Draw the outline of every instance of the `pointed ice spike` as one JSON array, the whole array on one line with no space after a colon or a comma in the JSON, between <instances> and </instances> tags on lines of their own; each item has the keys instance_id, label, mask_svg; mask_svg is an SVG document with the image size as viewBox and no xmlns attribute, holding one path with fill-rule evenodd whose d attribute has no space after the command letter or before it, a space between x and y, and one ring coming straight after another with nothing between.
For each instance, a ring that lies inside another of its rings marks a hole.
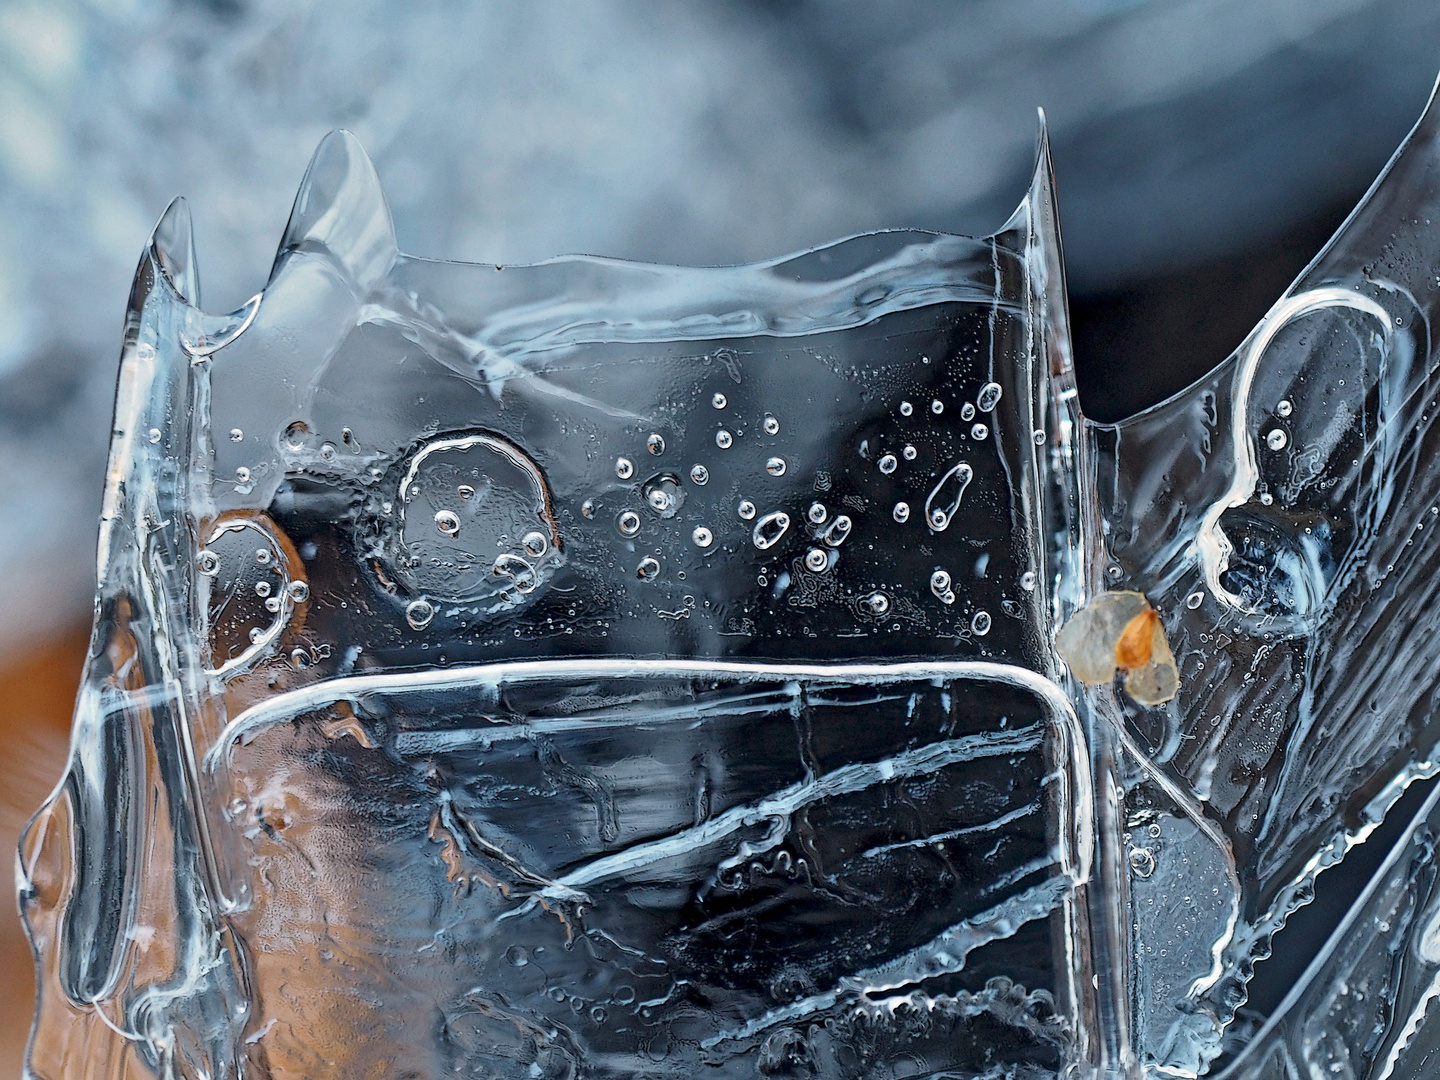
<instances>
[{"instance_id":1,"label":"pointed ice spike","mask_svg":"<svg viewBox=\"0 0 1440 1080\"><path fill-rule=\"evenodd\" d=\"M373 165L356 137L347 130L332 131L321 141L302 180L287 227L277 252L276 266L287 252L308 247L320 248L328 251L364 291L382 279L398 254L390 212Z\"/></svg>"},{"instance_id":2,"label":"pointed ice spike","mask_svg":"<svg viewBox=\"0 0 1440 1080\"><path fill-rule=\"evenodd\" d=\"M183 197L176 197L171 202L152 231L150 246L155 257L178 294L190 305L198 308L200 304L200 287L191 216L187 203Z\"/></svg>"}]
</instances>

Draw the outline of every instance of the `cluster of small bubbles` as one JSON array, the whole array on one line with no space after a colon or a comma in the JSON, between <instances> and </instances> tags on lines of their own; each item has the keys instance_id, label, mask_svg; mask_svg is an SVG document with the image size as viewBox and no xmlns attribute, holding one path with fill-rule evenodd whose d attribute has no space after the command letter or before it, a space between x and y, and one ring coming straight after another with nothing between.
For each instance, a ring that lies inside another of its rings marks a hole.
<instances>
[{"instance_id":1,"label":"cluster of small bubbles","mask_svg":"<svg viewBox=\"0 0 1440 1080\"><path fill-rule=\"evenodd\" d=\"M548 549L549 542L546 536L538 531L530 531L522 539L522 546L528 555L535 559L544 555Z\"/></svg>"},{"instance_id":2,"label":"cluster of small bubbles","mask_svg":"<svg viewBox=\"0 0 1440 1080\"><path fill-rule=\"evenodd\" d=\"M727 407L728 401L725 394L717 392L712 396L711 403L714 409L721 410Z\"/></svg>"},{"instance_id":3,"label":"cluster of small bubbles","mask_svg":"<svg viewBox=\"0 0 1440 1080\"><path fill-rule=\"evenodd\" d=\"M621 513L617 521L617 527L622 536L629 537L635 536L640 528L641 520L638 514L632 510L626 510Z\"/></svg>"},{"instance_id":4,"label":"cluster of small bubbles","mask_svg":"<svg viewBox=\"0 0 1440 1080\"><path fill-rule=\"evenodd\" d=\"M242 441L244 437L243 429L238 428L232 428L229 433L230 440L237 443Z\"/></svg>"},{"instance_id":5,"label":"cluster of small bubbles","mask_svg":"<svg viewBox=\"0 0 1440 1080\"><path fill-rule=\"evenodd\" d=\"M1278 451L1284 449L1288 442L1288 436L1281 428L1274 428L1266 435L1266 445L1273 451Z\"/></svg>"},{"instance_id":6,"label":"cluster of small bubbles","mask_svg":"<svg viewBox=\"0 0 1440 1080\"><path fill-rule=\"evenodd\" d=\"M197 559L199 569L201 573L207 576L212 576L218 573L220 566L220 559L217 553L209 549L202 549L199 553Z\"/></svg>"},{"instance_id":7,"label":"cluster of small bubbles","mask_svg":"<svg viewBox=\"0 0 1440 1080\"><path fill-rule=\"evenodd\" d=\"M974 419L976 412L974 405L966 401L961 407L960 414L962 421L970 421Z\"/></svg>"},{"instance_id":8,"label":"cluster of small bubbles","mask_svg":"<svg viewBox=\"0 0 1440 1080\"><path fill-rule=\"evenodd\" d=\"M908 444L902 449L902 455L906 461L914 461L918 455L918 452L915 446Z\"/></svg>"},{"instance_id":9,"label":"cluster of small bubbles","mask_svg":"<svg viewBox=\"0 0 1440 1080\"><path fill-rule=\"evenodd\" d=\"M1136 877L1147 879L1152 875L1156 867L1156 863L1153 853L1144 847L1135 847L1130 850L1128 858L1129 864Z\"/></svg>"},{"instance_id":10,"label":"cluster of small bubbles","mask_svg":"<svg viewBox=\"0 0 1440 1080\"><path fill-rule=\"evenodd\" d=\"M811 504L807 513L808 520L815 524L820 524L824 522L828 515L828 511L824 504L817 501Z\"/></svg>"},{"instance_id":11,"label":"cluster of small bubbles","mask_svg":"<svg viewBox=\"0 0 1440 1080\"><path fill-rule=\"evenodd\" d=\"M741 501L737 507L737 513L740 518L744 520L751 520L756 517L757 509L754 503L747 499Z\"/></svg>"},{"instance_id":12,"label":"cluster of small bubbles","mask_svg":"<svg viewBox=\"0 0 1440 1080\"><path fill-rule=\"evenodd\" d=\"M988 426L983 423L976 423L972 426L971 435L976 441L981 441L987 438L989 431Z\"/></svg>"},{"instance_id":13,"label":"cluster of small bubbles","mask_svg":"<svg viewBox=\"0 0 1440 1080\"><path fill-rule=\"evenodd\" d=\"M712 531L708 528L704 526L697 526L692 533L692 539L695 545L703 549L709 548L712 544L714 539Z\"/></svg>"},{"instance_id":14,"label":"cluster of small bubbles","mask_svg":"<svg viewBox=\"0 0 1440 1080\"><path fill-rule=\"evenodd\" d=\"M878 467L881 473L887 475L894 473L898 465L898 459L892 454L887 453L880 458L878 462Z\"/></svg>"},{"instance_id":15,"label":"cluster of small bubbles","mask_svg":"<svg viewBox=\"0 0 1440 1080\"><path fill-rule=\"evenodd\" d=\"M660 574L660 563L653 557L646 557L637 565L636 576L642 581L654 581Z\"/></svg>"},{"instance_id":16,"label":"cluster of small bubbles","mask_svg":"<svg viewBox=\"0 0 1440 1080\"><path fill-rule=\"evenodd\" d=\"M593 519L596 509L594 500L586 498L581 506L581 515L587 519Z\"/></svg>"},{"instance_id":17,"label":"cluster of small bubbles","mask_svg":"<svg viewBox=\"0 0 1440 1080\"><path fill-rule=\"evenodd\" d=\"M951 587L952 583L949 573L944 570L935 570L930 579L930 588L933 594L945 604L950 605L955 602L955 595Z\"/></svg>"},{"instance_id":18,"label":"cluster of small bubbles","mask_svg":"<svg viewBox=\"0 0 1440 1080\"><path fill-rule=\"evenodd\" d=\"M938 398L932 400L930 407L932 413L938 415L942 413L944 409L944 404Z\"/></svg>"},{"instance_id":19,"label":"cluster of small bubbles","mask_svg":"<svg viewBox=\"0 0 1440 1080\"><path fill-rule=\"evenodd\" d=\"M805 565L808 570L818 573L828 569L828 556L821 548L810 548L805 557Z\"/></svg>"},{"instance_id":20,"label":"cluster of small bubbles","mask_svg":"<svg viewBox=\"0 0 1440 1080\"><path fill-rule=\"evenodd\" d=\"M841 514L836 516L832 523L824 532L822 538L827 545L833 547L839 547L848 536L852 528L852 521L848 515Z\"/></svg>"},{"instance_id":21,"label":"cluster of small bubbles","mask_svg":"<svg viewBox=\"0 0 1440 1080\"><path fill-rule=\"evenodd\" d=\"M1287 399L1281 399L1276 406L1276 414L1282 418L1289 417L1293 411L1293 404Z\"/></svg>"},{"instance_id":22,"label":"cluster of small bubbles","mask_svg":"<svg viewBox=\"0 0 1440 1080\"><path fill-rule=\"evenodd\" d=\"M1019 577L1019 585L1021 589L1027 592L1033 591L1037 583L1037 575L1032 571L1026 571Z\"/></svg>"},{"instance_id":23,"label":"cluster of small bubbles","mask_svg":"<svg viewBox=\"0 0 1440 1080\"><path fill-rule=\"evenodd\" d=\"M883 592L877 591L864 598L861 603L866 610L875 615L884 615L890 609L890 598Z\"/></svg>"},{"instance_id":24,"label":"cluster of small bubbles","mask_svg":"<svg viewBox=\"0 0 1440 1080\"><path fill-rule=\"evenodd\" d=\"M269 582L262 580L255 583L254 590L257 596L262 598L270 596L271 591L271 586Z\"/></svg>"},{"instance_id":25,"label":"cluster of small bubbles","mask_svg":"<svg viewBox=\"0 0 1440 1080\"><path fill-rule=\"evenodd\" d=\"M255 552L255 559L258 565L268 565L272 558L270 550L266 548L257 548Z\"/></svg>"},{"instance_id":26,"label":"cluster of small bubbles","mask_svg":"<svg viewBox=\"0 0 1440 1080\"><path fill-rule=\"evenodd\" d=\"M778 419L770 413L766 413L763 420L763 429L766 434L773 435L778 434L780 427Z\"/></svg>"},{"instance_id":27,"label":"cluster of small bubbles","mask_svg":"<svg viewBox=\"0 0 1440 1080\"><path fill-rule=\"evenodd\" d=\"M652 433L647 440L647 449L650 454L657 456L663 454L665 447L665 440L659 433Z\"/></svg>"},{"instance_id":28,"label":"cluster of small bubbles","mask_svg":"<svg viewBox=\"0 0 1440 1080\"><path fill-rule=\"evenodd\" d=\"M628 479L632 477L634 472L634 467L632 462L628 458L621 457L616 460L615 468L616 474L620 479Z\"/></svg>"},{"instance_id":29,"label":"cluster of small bubbles","mask_svg":"<svg viewBox=\"0 0 1440 1080\"><path fill-rule=\"evenodd\" d=\"M237 482L241 484L246 484L250 482L251 478L251 470L247 467L241 466L236 469L235 473Z\"/></svg>"},{"instance_id":30,"label":"cluster of small bubbles","mask_svg":"<svg viewBox=\"0 0 1440 1080\"><path fill-rule=\"evenodd\" d=\"M1185 602L1187 608L1191 610L1199 609L1204 599L1204 593L1198 590L1188 595Z\"/></svg>"},{"instance_id":31,"label":"cluster of small bubbles","mask_svg":"<svg viewBox=\"0 0 1440 1080\"><path fill-rule=\"evenodd\" d=\"M776 456L768 459L765 466L767 473L776 477L782 476L786 471L787 466L785 461L782 457Z\"/></svg>"},{"instance_id":32,"label":"cluster of small bubbles","mask_svg":"<svg viewBox=\"0 0 1440 1080\"><path fill-rule=\"evenodd\" d=\"M988 382L981 387L975 403L981 412L991 412L1000 400L1003 392L1002 388L997 382Z\"/></svg>"},{"instance_id":33,"label":"cluster of small bubbles","mask_svg":"<svg viewBox=\"0 0 1440 1080\"><path fill-rule=\"evenodd\" d=\"M405 613L408 624L415 630L420 630L427 626L434 617L434 606L426 599L417 599L407 605Z\"/></svg>"},{"instance_id":34,"label":"cluster of small bubbles","mask_svg":"<svg viewBox=\"0 0 1440 1080\"><path fill-rule=\"evenodd\" d=\"M287 588L287 592L291 601L296 604L303 604L308 600L310 593L310 589L308 583L302 580L295 580L290 583Z\"/></svg>"},{"instance_id":35,"label":"cluster of small bubbles","mask_svg":"<svg viewBox=\"0 0 1440 1080\"><path fill-rule=\"evenodd\" d=\"M902 416L910 416L913 412L913 406L911 402L902 399L899 406L899 410Z\"/></svg>"},{"instance_id":36,"label":"cluster of small bubbles","mask_svg":"<svg viewBox=\"0 0 1440 1080\"><path fill-rule=\"evenodd\" d=\"M690 471L689 475L693 483L702 486L708 483L709 477L708 469L703 464L695 464Z\"/></svg>"},{"instance_id":37,"label":"cluster of small bubbles","mask_svg":"<svg viewBox=\"0 0 1440 1080\"><path fill-rule=\"evenodd\" d=\"M462 485L457 486L457 495L463 500L467 501L475 496L475 490L471 485Z\"/></svg>"},{"instance_id":38,"label":"cluster of small bubbles","mask_svg":"<svg viewBox=\"0 0 1440 1080\"><path fill-rule=\"evenodd\" d=\"M733 438L732 433L725 429L718 429L715 436L716 445L722 449L727 449L733 444Z\"/></svg>"},{"instance_id":39,"label":"cluster of small bubbles","mask_svg":"<svg viewBox=\"0 0 1440 1080\"><path fill-rule=\"evenodd\" d=\"M446 536L453 537L457 535L460 530L460 520L454 512L447 510L441 510L436 513L434 518L437 531Z\"/></svg>"},{"instance_id":40,"label":"cluster of small bubbles","mask_svg":"<svg viewBox=\"0 0 1440 1080\"><path fill-rule=\"evenodd\" d=\"M790 527L790 516L784 511L774 511L760 518L752 529L752 542L758 550L767 550L775 545Z\"/></svg>"},{"instance_id":41,"label":"cluster of small bubbles","mask_svg":"<svg viewBox=\"0 0 1440 1080\"><path fill-rule=\"evenodd\" d=\"M907 502L901 501L896 503L892 511L893 519L898 523L903 523L907 521L910 515L910 508Z\"/></svg>"},{"instance_id":42,"label":"cluster of small bubbles","mask_svg":"<svg viewBox=\"0 0 1440 1080\"><path fill-rule=\"evenodd\" d=\"M988 634L991 628L992 620L988 612L981 610L975 613L971 620L970 627L973 633L979 636L984 636Z\"/></svg>"},{"instance_id":43,"label":"cluster of small bubbles","mask_svg":"<svg viewBox=\"0 0 1440 1080\"><path fill-rule=\"evenodd\" d=\"M148 433L149 442L152 444L157 444L161 441L162 435L160 429L152 427Z\"/></svg>"}]
</instances>

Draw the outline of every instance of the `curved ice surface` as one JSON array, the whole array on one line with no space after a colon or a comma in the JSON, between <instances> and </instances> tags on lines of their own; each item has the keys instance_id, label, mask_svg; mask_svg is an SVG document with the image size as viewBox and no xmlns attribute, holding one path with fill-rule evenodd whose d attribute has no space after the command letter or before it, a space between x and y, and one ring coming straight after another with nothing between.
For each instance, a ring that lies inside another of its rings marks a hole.
<instances>
[{"instance_id":1,"label":"curved ice surface","mask_svg":"<svg viewBox=\"0 0 1440 1080\"><path fill-rule=\"evenodd\" d=\"M1435 772L1440 656L1431 628L1440 551L1440 364L1430 327L1440 288L1440 119L1432 108L1362 206L1233 358L1177 398L1118 426L1086 422L1074 398L1053 190L1044 142L1031 191L1000 233L981 240L901 231L864 236L758 266L688 270L576 257L516 268L442 264L400 255L374 172L353 137L336 133L317 150L264 292L234 314L205 314L183 203L168 210L140 264L126 327L101 537L95 640L77 708L72 766L24 840L22 901L43 983L30 1063L35 1076L868 1077L1195 1076L1225 1058L1229 1077L1426 1075L1440 955L1431 804L1303 981L1267 1023L1235 1023L1254 964L1317 875L1363 838L1411 779ZM1070 678L1052 644L1145 672L1143 642L1078 611L1109 590L1160 616L1149 641L1172 646L1180 685L1101 686Z\"/></svg>"}]
</instances>

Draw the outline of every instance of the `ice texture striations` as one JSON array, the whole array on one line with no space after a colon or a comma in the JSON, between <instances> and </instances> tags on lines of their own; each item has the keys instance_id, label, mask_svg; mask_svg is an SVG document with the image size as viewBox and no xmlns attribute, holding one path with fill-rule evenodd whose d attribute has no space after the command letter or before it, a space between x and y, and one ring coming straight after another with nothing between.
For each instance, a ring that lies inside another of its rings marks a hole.
<instances>
[{"instance_id":1,"label":"ice texture striations","mask_svg":"<svg viewBox=\"0 0 1440 1080\"><path fill-rule=\"evenodd\" d=\"M1440 290L1440 120L1432 108L1342 231L1232 357L1183 395L1117 426L1086 422L1074 394L1053 183L1043 136L1031 191L992 238L879 232L757 266L687 270L578 257L507 267L438 263L399 254L375 172L352 136L331 134L315 153L265 290L233 314L203 312L185 204L170 206L141 261L127 318L101 534L95 634L77 710L71 767L21 845L22 909L38 953L41 993L29 1064L35 1077L969 1077L1423 1077L1440 1051L1426 1012L1440 991L1439 811L1433 796L1301 983L1265 1023L1236 1022L1254 966L1318 875L1367 834L1410 781L1435 772L1440 663L1432 613L1440 581L1440 355L1429 333Z\"/></svg>"}]
</instances>

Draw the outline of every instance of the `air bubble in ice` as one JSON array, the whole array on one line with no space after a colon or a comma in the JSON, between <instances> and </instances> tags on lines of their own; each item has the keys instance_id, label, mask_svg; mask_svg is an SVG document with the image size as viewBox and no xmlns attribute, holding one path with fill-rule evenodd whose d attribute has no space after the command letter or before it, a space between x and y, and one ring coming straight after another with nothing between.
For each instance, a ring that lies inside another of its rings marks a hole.
<instances>
[{"instance_id":1,"label":"air bubble in ice","mask_svg":"<svg viewBox=\"0 0 1440 1080\"><path fill-rule=\"evenodd\" d=\"M269 582L262 580L256 582L254 588L256 595L263 598L269 596L272 590Z\"/></svg>"},{"instance_id":2,"label":"air bubble in ice","mask_svg":"<svg viewBox=\"0 0 1440 1080\"><path fill-rule=\"evenodd\" d=\"M981 423L976 423L972 426L971 435L976 441L981 441L987 438L989 433L988 425Z\"/></svg>"},{"instance_id":3,"label":"air bubble in ice","mask_svg":"<svg viewBox=\"0 0 1440 1080\"><path fill-rule=\"evenodd\" d=\"M453 537L457 535L460 530L460 520L454 512L447 510L441 510L436 513L434 519L437 530L443 535Z\"/></svg>"},{"instance_id":4,"label":"air bubble in ice","mask_svg":"<svg viewBox=\"0 0 1440 1080\"><path fill-rule=\"evenodd\" d=\"M240 484L248 484L251 480L251 471L248 467L240 466L235 471L236 480Z\"/></svg>"},{"instance_id":5,"label":"air bubble in ice","mask_svg":"<svg viewBox=\"0 0 1440 1080\"><path fill-rule=\"evenodd\" d=\"M870 594L861 601L862 606L873 615L884 615L890 609L890 599L884 592L876 591Z\"/></svg>"},{"instance_id":6,"label":"air bubble in ice","mask_svg":"<svg viewBox=\"0 0 1440 1080\"><path fill-rule=\"evenodd\" d=\"M947 605L955 603L955 596L951 588L952 582L948 571L941 569L935 571L930 577L930 589L934 595Z\"/></svg>"},{"instance_id":7,"label":"air bubble in ice","mask_svg":"<svg viewBox=\"0 0 1440 1080\"><path fill-rule=\"evenodd\" d=\"M1188 595L1185 602L1188 609L1193 610L1198 609L1204 601L1204 593L1198 590Z\"/></svg>"},{"instance_id":8,"label":"air bubble in ice","mask_svg":"<svg viewBox=\"0 0 1440 1080\"><path fill-rule=\"evenodd\" d=\"M836 516L829 526L824 531L821 537L828 546L837 547L844 543L852 529L852 519L847 515L842 514Z\"/></svg>"},{"instance_id":9,"label":"air bubble in ice","mask_svg":"<svg viewBox=\"0 0 1440 1080\"><path fill-rule=\"evenodd\" d=\"M508 579L517 591L527 595L533 592L538 585L538 579L533 566L522 557L507 552L498 556L492 565L492 573L496 578Z\"/></svg>"},{"instance_id":10,"label":"air bubble in ice","mask_svg":"<svg viewBox=\"0 0 1440 1080\"><path fill-rule=\"evenodd\" d=\"M898 523L903 523L907 521L910 515L910 508L907 502L903 501L899 501L894 506L892 512L893 519Z\"/></svg>"},{"instance_id":11,"label":"air bubble in ice","mask_svg":"<svg viewBox=\"0 0 1440 1080\"><path fill-rule=\"evenodd\" d=\"M785 474L787 466L785 460L781 457L775 456L768 459L765 466L767 472L772 476L778 477Z\"/></svg>"},{"instance_id":12,"label":"air bubble in ice","mask_svg":"<svg viewBox=\"0 0 1440 1080\"><path fill-rule=\"evenodd\" d=\"M151 427L148 434L149 442L152 444L157 444L161 441L162 435L160 429Z\"/></svg>"},{"instance_id":13,"label":"air bubble in ice","mask_svg":"<svg viewBox=\"0 0 1440 1080\"><path fill-rule=\"evenodd\" d=\"M899 406L899 410L902 416L910 416L913 412L913 407L912 403L906 400L902 400Z\"/></svg>"},{"instance_id":14,"label":"air bubble in ice","mask_svg":"<svg viewBox=\"0 0 1440 1080\"><path fill-rule=\"evenodd\" d=\"M1276 406L1276 414L1282 418L1289 417L1293 411L1293 404L1287 399L1281 399Z\"/></svg>"},{"instance_id":15,"label":"air bubble in ice","mask_svg":"<svg viewBox=\"0 0 1440 1080\"><path fill-rule=\"evenodd\" d=\"M1288 442L1288 437L1284 430L1276 428L1270 431L1266 437L1266 444L1271 451L1278 451L1284 449Z\"/></svg>"},{"instance_id":16,"label":"air bubble in ice","mask_svg":"<svg viewBox=\"0 0 1440 1080\"><path fill-rule=\"evenodd\" d=\"M944 403L937 398L932 400L930 407L932 413L936 415L943 413L944 407Z\"/></svg>"},{"instance_id":17,"label":"air bubble in ice","mask_svg":"<svg viewBox=\"0 0 1440 1080\"><path fill-rule=\"evenodd\" d=\"M712 397L711 402L714 409L718 410L722 410L727 407L728 401L726 395L717 391Z\"/></svg>"},{"instance_id":18,"label":"air bubble in ice","mask_svg":"<svg viewBox=\"0 0 1440 1080\"><path fill-rule=\"evenodd\" d=\"M1037 575L1032 571L1026 571L1019 577L1019 585L1021 589L1027 592L1033 591L1037 583Z\"/></svg>"},{"instance_id":19,"label":"air bubble in ice","mask_svg":"<svg viewBox=\"0 0 1440 1080\"><path fill-rule=\"evenodd\" d=\"M805 557L805 567L812 572L822 572L828 567L828 556L821 548L810 548Z\"/></svg>"},{"instance_id":20,"label":"air bubble in ice","mask_svg":"<svg viewBox=\"0 0 1440 1080\"><path fill-rule=\"evenodd\" d=\"M270 550L266 548L257 548L255 551L255 560L258 565L268 565L272 560L272 556Z\"/></svg>"},{"instance_id":21,"label":"air bubble in ice","mask_svg":"<svg viewBox=\"0 0 1440 1080\"><path fill-rule=\"evenodd\" d=\"M582 502L581 509L582 516L587 519L593 519L596 511L596 505L594 500L588 498Z\"/></svg>"},{"instance_id":22,"label":"air bubble in ice","mask_svg":"<svg viewBox=\"0 0 1440 1080\"><path fill-rule=\"evenodd\" d=\"M430 623L434 615L434 606L426 599L417 599L407 605L405 613L408 624L415 630L423 629Z\"/></svg>"},{"instance_id":23,"label":"air bubble in ice","mask_svg":"<svg viewBox=\"0 0 1440 1080\"><path fill-rule=\"evenodd\" d=\"M692 541L699 547L703 549L708 548L713 544L713 534L711 530L704 526L697 526L692 533Z\"/></svg>"},{"instance_id":24,"label":"air bubble in ice","mask_svg":"<svg viewBox=\"0 0 1440 1080\"><path fill-rule=\"evenodd\" d=\"M690 471L690 478L695 485L703 486L708 483L709 475L708 469L703 465L699 464L695 464Z\"/></svg>"},{"instance_id":25,"label":"air bubble in ice","mask_svg":"<svg viewBox=\"0 0 1440 1080\"><path fill-rule=\"evenodd\" d=\"M982 412L992 412L1002 396L1002 388L998 383L988 382L981 387L976 399L976 406Z\"/></svg>"},{"instance_id":26,"label":"air bubble in ice","mask_svg":"<svg viewBox=\"0 0 1440 1080\"><path fill-rule=\"evenodd\" d=\"M971 620L970 626L973 633L979 636L984 636L988 634L991 628L992 622L991 617L988 612L981 610L975 613Z\"/></svg>"},{"instance_id":27,"label":"air bubble in ice","mask_svg":"<svg viewBox=\"0 0 1440 1080\"><path fill-rule=\"evenodd\" d=\"M274 613L279 612L281 605L281 599L276 596L270 596L264 600L264 606L267 612Z\"/></svg>"},{"instance_id":28,"label":"air bubble in ice","mask_svg":"<svg viewBox=\"0 0 1440 1080\"><path fill-rule=\"evenodd\" d=\"M902 451L902 455L906 461L914 461L918 455L918 452L915 446L907 444Z\"/></svg>"},{"instance_id":29,"label":"air bubble in ice","mask_svg":"<svg viewBox=\"0 0 1440 1080\"><path fill-rule=\"evenodd\" d=\"M773 435L778 434L780 427L778 419L771 414L766 413L763 420L763 429L766 434Z\"/></svg>"},{"instance_id":30,"label":"air bubble in ice","mask_svg":"<svg viewBox=\"0 0 1440 1080\"><path fill-rule=\"evenodd\" d=\"M663 436L657 433L653 433L648 437L646 446L649 453L656 456L663 454L666 445Z\"/></svg>"},{"instance_id":31,"label":"air bubble in ice","mask_svg":"<svg viewBox=\"0 0 1440 1080\"><path fill-rule=\"evenodd\" d=\"M752 520L756 515L757 509L754 503L747 499L740 502L737 507L737 513L739 517L745 520Z\"/></svg>"},{"instance_id":32,"label":"air bubble in ice","mask_svg":"<svg viewBox=\"0 0 1440 1080\"><path fill-rule=\"evenodd\" d=\"M965 491L973 476L973 469L966 462L958 462L945 473L931 490L925 502L925 520L931 530L937 532L944 531L950 524L961 503Z\"/></svg>"},{"instance_id":33,"label":"air bubble in ice","mask_svg":"<svg viewBox=\"0 0 1440 1080\"><path fill-rule=\"evenodd\" d=\"M232 442L239 442L243 440L244 436L243 430L237 427L230 430L229 437Z\"/></svg>"},{"instance_id":34,"label":"air bubble in ice","mask_svg":"<svg viewBox=\"0 0 1440 1080\"><path fill-rule=\"evenodd\" d=\"M322 444L320 451L321 459L327 462L333 462L336 458L338 454L338 448L332 443L328 441Z\"/></svg>"},{"instance_id":35,"label":"air bubble in ice","mask_svg":"<svg viewBox=\"0 0 1440 1080\"><path fill-rule=\"evenodd\" d=\"M535 559L544 555L548 549L549 543L544 534L538 531L531 531L522 538L522 546L528 555Z\"/></svg>"},{"instance_id":36,"label":"air bubble in ice","mask_svg":"<svg viewBox=\"0 0 1440 1080\"><path fill-rule=\"evenodd\" d=\"M662 518L673 518L684 503L685 495L678 476L668 473L660 473L646 480L642 486L642 496L649 507Z\"/></svg>"},{"instance_id":37,"label":"air bubble in ice","mask_svg":"<svg viewBox=\"0 0 1440 1080\"><path fill-rule=\"evenodd\" d=\"M824 504L818 501L812 503L807 512L807 517L809 521L815 524L821 524L827 519L828 511Z\"/></svg>"},{"instance_id":38,"label":"air bubble in ice","mask_svg":"<svg viewBox=\"0 0 1440 1080\"><path fill-rule=\"evenodd\" d=\"M1134 847L1129 850L1128 860L1132 871L1137 878L1146 879L1152 875L1156 867L1156 861L1152 851L1142 847Z\"/></svg>"},{"instance_id":39,"label":"air bubble in ice","mask_svg":"<svg viewBox=\"0 0 1440 1080\"><path fill-rule=\"evenodd\" d=\"M470 485L462 484L457 487L457 495L463 500L467 501L474 497L475 489Z\"/></svg>"},{"instance_id":40,"label":"air bubble in ice","mask_svg":"<svg viewBox=\"0 0 1440 1080\"><path fill-rule=\"evenodd\" d=\"M775 511L761 517L755 524L752 531L752 542L757 549L767 550L775 545L790 527L790 516L784 511Z\"/></svg>"},{"instance_id":41,"label":"air bubble in ice","mask_svg":"<svg viewBox=\"0 0 1440 1080\"><path fill-rule=\"evenodd\" d=\"M888 475L894 473L898 466L898 459L892 454L885 454L878 460L878 467L881 473Z\"/></svg>"},{"instance_id":42,"label":"air bubble in ice","mask_svg":"<svg viewBox=\"0 0 1440 1080\"><path fill-rule=\"evenodd\" d=\"M638 533L641 522L639 515L631 509L621 512L617 520L617 527L622 536L633 537Z\"/></svg>"},{"instance_id":43,"label":"air bubble in ice","mask_svg":"<svg viewBox=\"0 0 1440 1080\"><path fill-rule=\"evenodd\" d=\"M615 467L616 475L621 479L627 479L631 478L634 472L634 467L632 462L628 458L621 457L616 460Z\"/></svg>"},{"instance_id":44,"label":"air bubble in ice","mask_svg":"<svg viewBox=\"0 0 1440 1080\"><path fill-rule=\"evenodd\" d=\"M202 549L197 556L198 567L201 573L207 576L214 576L220 570L220 558L215 552L208 549Z\"/></svg>"},{"instance_id":45,"label":"air bubble in ice","mask_svg":"<svg viewBox=\"0 0 1440 1080\"><path fill-rule=\"evenodd\" d=\"M308 583L302 580L296 580L291 582L287 588L287 592L291 601L296 604L303 604L308 600L310 593L310 589Z\"/></svg>"},{"instance_id":46,"label":"air bubble in ice","mask_svg":"<svg viewBox=\"0 0 1440 1080\"><path fill-rule=\"evenodd\" d=\"M962 420L967 422L973 420L976 414L976 410L973 404L967 402L961 405L960 416Z\"/></svg>"},{"instance_id":47,"label":"air bubble in ice","mask_svg":"<svg viewBox=\"0 0 1440 1080\"><path fill-rule=\"evenodd\" d=\"M660 573L660 563L653 557L645 557L637 566L636 575L641 581L654 581Z\"/></svg>"},{"instance_id":48,"label":"air bubble in ice","mask_svg":"<svg viewBox=\"0 0 1440 1080\"><path fill-rule=\"evenodd\" d=\"M717 446L722 449L727 449L733 444L733 436L727 429L720 429L716 432L715 441Z\"/></svg>"}]
</instances>

